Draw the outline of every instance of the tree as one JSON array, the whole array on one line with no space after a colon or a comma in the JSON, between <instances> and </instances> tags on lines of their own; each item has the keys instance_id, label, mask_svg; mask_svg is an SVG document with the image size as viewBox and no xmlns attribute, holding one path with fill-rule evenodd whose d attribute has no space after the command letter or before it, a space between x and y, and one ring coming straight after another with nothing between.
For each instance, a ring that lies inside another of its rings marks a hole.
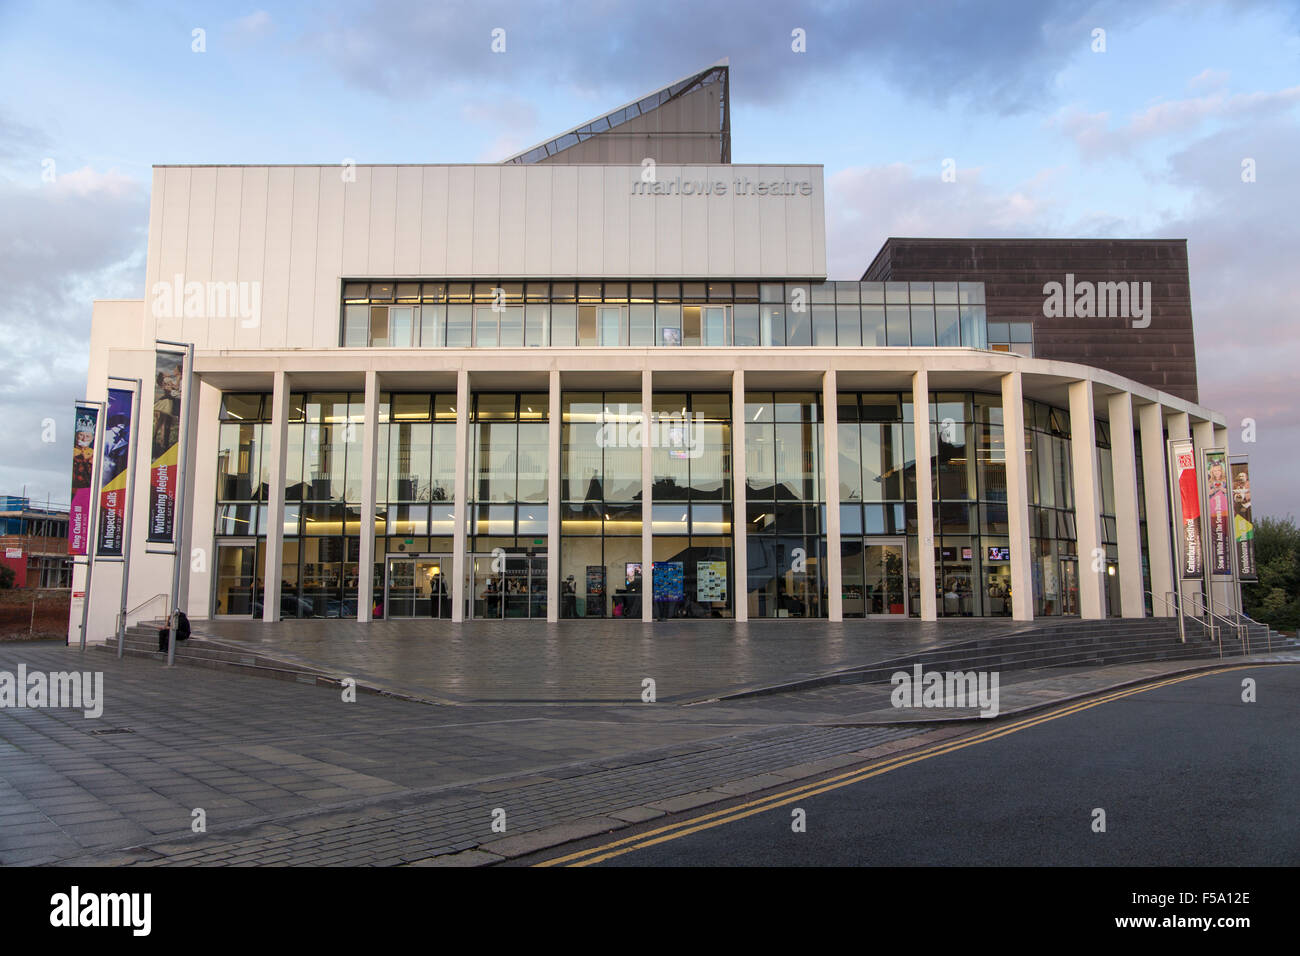
<instances>
[{"instance_id":1,"label":"tree","mask_svg":"<svg viewBox=\"0 0 1300 956\"><path fill-rule=\"evenodd\" d=\"M1264 517L1255 522L1255 546L1258 583L1245 583L1242 587L1244 611L1253 618L1276 628L1295 629L1300 627L1300 530L1291 514L1284 518Z\"/></svg>"},{"instance_id":2,"label":"tree","mask_svg":"<svg viewBox=\"0 0 1300 956\"><path fill-rule=\"evenodd\" d=\"M14 569L7 565L0 565L0 590L7 590L14 587L16 576Z\"/></svg>"}]
</instances>

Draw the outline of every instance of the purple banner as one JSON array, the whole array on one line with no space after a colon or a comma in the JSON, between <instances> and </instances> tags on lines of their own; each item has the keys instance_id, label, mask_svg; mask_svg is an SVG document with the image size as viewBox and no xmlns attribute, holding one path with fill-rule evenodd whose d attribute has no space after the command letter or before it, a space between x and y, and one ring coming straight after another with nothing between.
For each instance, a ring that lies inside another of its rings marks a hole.
<instances>
[{"instance_id":1,"label":"purple banner","mask_svg":"<svg viewBox=\"0 0 1300 956\"><path fill-rule=\"evenodd\" d=\"M95 450L99 411L95 406L77 404L75 408L71 498L68 532L69 555L87 555L89 548L91 504L91 495L95 466Z\"/></svg>"}]
</instances>

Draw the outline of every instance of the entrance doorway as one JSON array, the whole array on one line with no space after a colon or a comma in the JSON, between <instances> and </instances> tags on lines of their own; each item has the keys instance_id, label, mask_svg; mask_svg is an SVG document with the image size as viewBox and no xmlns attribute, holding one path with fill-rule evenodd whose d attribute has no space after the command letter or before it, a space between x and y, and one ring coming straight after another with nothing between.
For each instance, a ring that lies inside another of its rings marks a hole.
<instances>
[{"instance_id":1,"label":"entrance doorway","mask_svg":"<svg viewBox=\"0 0 1300 956\"><path fill-rule=\"evenodd\" d=\"M227 541L218 545L215 578L216 590L213 611L214 616L250 618L261 615L261 596L262 584L258 556L259 549L255 540L250 539L243 541ZM264 563L264 552L261 556Z\"/></svg>"},{"instance_id":2,"label":"entrance doorway","mask_svg":"<svg viewBox=\"0 0 1300 956\"><path fill-rule=\"evenodd\" d=\"M1079 615L1079 592L1078 559L1074 557L1059 559L1060 572L1061 615Z\"/></svg>"},{"instance_id":3,"label":"entrance doorway","mask_svg":"<svg viewBox=\"0 0 1300 956\"><path fill-rule=\"evenodd\" d=\"M547 612L547 592L548 558L546 554L536 555L513 553L499 554L479 554L468 555L470 608L468 618L473 619L545 619Z\"/></svg>"},{"instance_id":4,"label":"entrance doorway","mask_svg":"<svg viewBox=\"0 0 1300 956\"><path fill-rule=\"evenodd\" d=\"M452 604L451 557L446 555L415 555L389 556L385 582L383 615L390 618L450 619Z\"/></svg>"},{"instance_id":5,"label":"entrance doorway","mask_svg":"<svg viewBox=\"0 0 1300 956\"><path fill-rule=\"evenodd\" d=\"M866 616L904 617L908 615L908 593L906 575L906 538L866 538L864 544L863 577L863 598Z\"/></svg>"}]
</instances>

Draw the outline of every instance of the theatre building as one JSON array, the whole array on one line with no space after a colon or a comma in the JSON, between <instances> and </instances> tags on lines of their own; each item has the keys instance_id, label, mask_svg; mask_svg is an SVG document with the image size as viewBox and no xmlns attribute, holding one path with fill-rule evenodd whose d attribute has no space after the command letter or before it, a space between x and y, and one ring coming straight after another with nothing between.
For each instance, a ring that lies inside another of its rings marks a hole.
<instances>
[{"instance_id":1,"label":"theatre building","mask_svg":"<svg viewBox=\"0 0 1300 956\"><path fill-rule=\"evenodd\" d=\"M732 163L727 65L722 62L496 165L155 166L143 300L95 302L87 398L103 400L110 376L143 380L145 397L136 445L128 607L134 620L163 612L175 559L145 539L156 341L193 344L181 517L180 603L192 619L391 618L646 621L683 618L770 619L1111 616L1168 615L1177 572L1165 440L1189 437L1198 449L1227 446L1224 416L1198 404L1185 241L889 239L861 278L828 278L822 166ZM94 565L89 639L113 634L123 565ZM1236 606L1235 589L1222 582L1214 600Z\"/></svg>"}]
</instances>

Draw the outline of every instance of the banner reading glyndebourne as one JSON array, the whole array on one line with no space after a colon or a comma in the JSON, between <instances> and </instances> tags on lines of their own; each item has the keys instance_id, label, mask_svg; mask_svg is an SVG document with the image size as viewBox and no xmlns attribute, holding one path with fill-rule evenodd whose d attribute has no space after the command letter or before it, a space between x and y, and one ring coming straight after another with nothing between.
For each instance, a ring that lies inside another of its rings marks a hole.
<instances>
[{"instance_id":1,"label":"banner reading glyndebourne","mask_svg":"<svg viewBox=\"0 0 1300 956\"><path fill-rule=\"evenodd\" d=\"M71 499L68 531L69 539L69 555L86 555L89 550L91 502L91 486L93 481L96 437L99 411L96 407L78 403L75 407Z\"/></svg>"},{"instance_id":2,"label":"banner reading glyndebourne","mask_svg":"<svg viewBox=\"0 0 1300 956\"><path fill-rule=\"evenodd\" d=\"M1188 439L1171 440L1171 470L1174 478L1179 506L1181 545L1181 579L1199 579L1203 577L1203 555L1196 459L1192 441Z\"/></svg>"},{"instance_id":3,"label":"banner reading glyndebourne","mask_svg":"<svg viewBox=\"0 0 1300 956\"><path fill-rule=\"evenodd\" d=\"M176 488L184 355L179 352L160 349L156 353L155 389L152 425L152 459L147 541L153 543L172 543L174 539L174 520L176 500Z\"/></svg>"},{"instance_id":4,"label":"banner reading glyndebourne","mask_svg":"<svg viewBox=\"0 0 1300 956\"><path fill-rule=\"evenodd\" d=\"M1231 463L1232 490L1234 517L1234 535L1237 554L1238 576L1239 580L1253 582L1258 580L1255 558L1255 548L1251 491L1248 460Z\"/></svg>"},{"instance_id":5,"label":"banner reading glyndebourne","mask_svg":"<svg viewBox=\"0 0 1300 956\"><path fill-rule=\"evenodd\" d=\"M1228 487L1228 467L1226 453L1223 449L1211 449L1204 452L1204 473L1209 541L1208 545L1211 575L1232 576L1231 538L1231 511Z\"/></svg>"},{"instance_id":6,"label":"banner reading glyndebourne","mask_svg":"<svg viewBox=\"0 0 1300 956\"><path fill-rule=\"evenodd\" d=\"M129 458L132 392L124 389L108 389L100 482L99 534L96 553L100 556L121 556L123 552L123 538L126 513L128 462Z\"/></svg>"}]
</instances>

